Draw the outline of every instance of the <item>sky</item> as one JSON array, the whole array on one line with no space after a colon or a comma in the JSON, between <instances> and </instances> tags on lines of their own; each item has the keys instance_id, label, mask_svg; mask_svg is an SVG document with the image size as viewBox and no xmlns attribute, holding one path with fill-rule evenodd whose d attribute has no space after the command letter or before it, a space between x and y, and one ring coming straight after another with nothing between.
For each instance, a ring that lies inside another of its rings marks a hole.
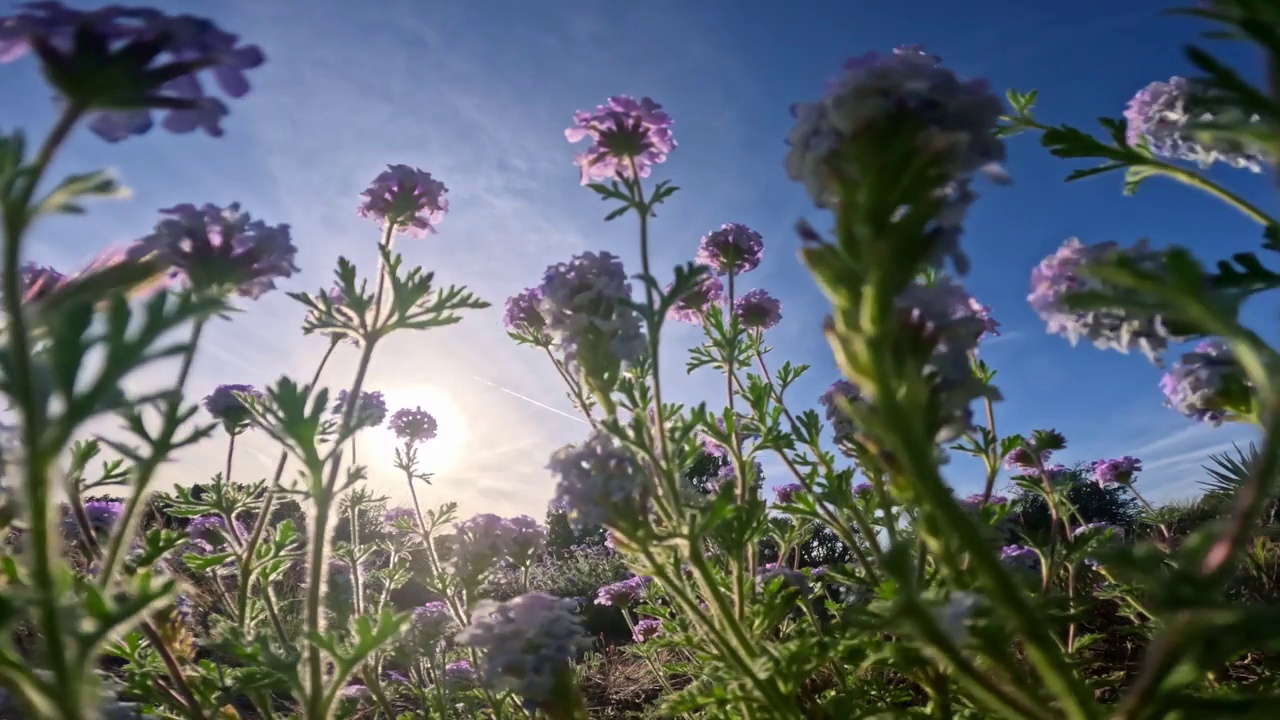
<instances>
[{"instance_id":1,"label":"sky","mask_svg":"<svg viewBox=\"0 0 1280 720\"><path fill-rule=\"evenodd\" d=\"M767 336L774 368L786 360L813 366L788 394L795 407L810 407L837 374L819 328L829 307L798 260L797 219L829 224L782 169L791 103L816 99L847 57L921 43L963 77L986 76L995 88L1039 89L1041 120L1093 129L1097 116L1119 116L1129 96L1149 82L1191 72L1181 51L1203 28L1194 20L1159 15L1170 4L1156 0L1055 2L904 0L893 2L723 0L592 3L500 0L271 3L227 0L163 4L207 16L264 49L268 63L250 74L253 92L231 104L223 138L154 132L111 146L82 130L57 159L53 174L111 167L131 190L131 198L95 203L86 217L48 219L29 239L27 258L72 271L105 248L146 234L158 210L182 202L240 203L257 218L291 225L302 272L279 284L284 291L326 288L339 255L372 272L379 228L355 215L359 193L388 162L420 166L448 184L450 211L436 235L399 243L407 261L435 271L441 283L466 285L494 305L448 328L391 337L377 352L367 387L384 391L392 408L420 404L439 418L442 432L428 458L436 474L424 502L457 501L463 512L542 515L555 483L545 468L551 451L586 437L544 355L508 340L501 322L503 300L539 280L544 267L590 249L616 253L633 273L639 269L635 218L603 223L606 206L581 186L564 133L573 112L616 94L653 97L671 113L679 147L653 175L682 187L653 225L654 267L668 268L693 258L700 236L728 221L748 224L766 238L765 262L740 285L765 288L783 301L783 322ZM964 284L994 311L1004 333L981 348L1006 399L996 406L997 428L1004 434L1054 426L1070 444L1056 459L1067 464L1129 454L1145 461L1138 485L1153 501L1192 497L1209 455L1255 438L1249 427L1197 425L1163 406L1158 370L1141 357L1078 347L1050 335L1026 302L1030 269L1065 240L1176 243L1212 259L1258 247L1260 231L1228 207L1169 181L1151 180L1135 197L1123 197L1118 175L1063 184L1073 165L1050 156L1028 135L1009 141L1010 187L982 186L962 242L974 265ZM269 384L283 374L309 379L327 342L300 334L303 309L279 291L247 303L233 320L212 322L188 387L198 398L220 383ZM31 58L0 68L1 123L39 136L53 120L53 104ZM697 328L674 327L662 338L667 397L723 405L723 379L708 369L686 376L683 355L700 338ZM202 482L222 468L226 440L220 437L181 455L163 470L162 484ZM361 440L360 458L371 465L371 484L398 504L408 494L390 466L390 441L384 432ZM263 478L279 453L260 432L238 442L233 478ZM1229 170L1212 176L1269 209L1276 204L1267 178ZM344 346L326 368L321 384L337 389L351 384L357 351ZM944 471L959 493L971 492L984 482L980 465L958 457ZM1270 337L1275 310L1250 308L1250 322ZM1225 58L1254 74L1258 61L1249 52L1225 48ZM171 379L174 368L158 366L133 382L135 387ZM773 481L784 483L775 462L764 464Z\"/></svg>"}]
</instances>

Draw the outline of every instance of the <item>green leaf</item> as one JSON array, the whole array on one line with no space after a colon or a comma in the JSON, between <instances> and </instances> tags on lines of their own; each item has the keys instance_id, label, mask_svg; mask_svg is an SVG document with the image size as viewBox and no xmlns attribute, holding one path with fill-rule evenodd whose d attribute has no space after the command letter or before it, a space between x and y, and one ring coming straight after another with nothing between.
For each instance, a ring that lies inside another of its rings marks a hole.
<instances>
[{"instance_id":1,"label":"green leaf","mask_svg":"<svg viewBox=\"0 0 1280 720\"><path fill-rule=\"evenodd\" d=\"M128 197L128 190L122 186L106 171L95 171L88 173L70 175L44 198L35 204L31 217L36 217L47 214L83 212L74 201L86 197L109 198Z\"/></svg>"}]
</instances>

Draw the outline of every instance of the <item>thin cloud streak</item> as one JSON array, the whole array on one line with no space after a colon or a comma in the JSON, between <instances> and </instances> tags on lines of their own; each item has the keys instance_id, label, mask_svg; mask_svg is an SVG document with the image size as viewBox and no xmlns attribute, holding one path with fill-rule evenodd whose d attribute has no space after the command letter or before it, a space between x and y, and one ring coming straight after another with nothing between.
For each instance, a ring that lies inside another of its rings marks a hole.
<instances>
[{"instance_id":1,"label":"thin cloud streak","mask_svg":"<svg viewBox=\"0 0 1280 720\"><path fill-rule=\"evenodd\" d=\"M584 420L574 415L565 412L553 407L532 399L513 391L478 377L472 376L473 379L537 406L551 411L582 424L589 424Z\"/></svg>"}]
</instances>

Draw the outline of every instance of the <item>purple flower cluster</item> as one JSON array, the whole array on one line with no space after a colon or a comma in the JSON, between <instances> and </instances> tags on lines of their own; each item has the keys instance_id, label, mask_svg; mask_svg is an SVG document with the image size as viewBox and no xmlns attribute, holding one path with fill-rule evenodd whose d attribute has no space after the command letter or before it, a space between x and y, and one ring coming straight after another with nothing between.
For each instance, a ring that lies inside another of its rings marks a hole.
<instances>
[{"instance_id":1,"label":"purple flower cluster","mask_svg":"<svg viewBox=\"0 0 1280 720\"><path fill-rule=\"evenodd\" d=\"M483 679L493 690L510 690L530 704L537 704L550 699L558 673L568 672L571 659L580 651L590 646L591 640L584 635L580 617L574 614L576 603L539 593L529 593L503 603L483 599L476 605L470 625L458 635L458 640L468 646L481 650L484 662Z\"/></svg>"},{"instance_id":2,"label":"purple flower cluster","mask_svg":"<svg viewBox=\"0 0 1280 720\"><path fill-rule=\"evenodd\" d=\"M726 462L718 471L714 480L716 491L727 483L729 487L736 487L737 477L734 465L730 462ZM757 460L753 460L744 469L748 488L758 488L762 483L764 479L763 465Z\"/></svg>"},{"instance_id":3,"label":"purple flower cluster","mask_svg":"<svg viewBox=\"0 0 1280 720\"><path fill-rule=\"evenodd\" d=\"M595 604L605 606L611 606L626 609L642 596L652 579L644 576L636 576L624 580L600 587L597 592Z\"/></svg>"},{"instance_id":4,"label":"purple flower cluster","mask_svg":"<svg viewBox=\"0 0 1280 720\"><path fill-rule=\"evenodd\" d=\"M437 431L437 422L433 416L419 407L413 409L405 408L398 410L392 414L388 426L396 437L411 445L416 445L436 437Z\"/></svg>"},{"instance_id":5,"label":"purple flower cluster","mask_svg":"<svg viewBox=\"0 0 1280 720\"><path fill-rule=\"evenodd\" d=\"M90 525L94 532L100 535L109 534L125 508L122 502L110 500L91 500L84 503L84 509ZM64 506L61 521L62 530L68 535L78 535L79 530L77 522L69 507Z\"/></svg>"},{"instance_id":6,"label":"purple flower cluster","mask_svg":"<svg viewBox=\"0 0 1280 720\"><path fill-rule=\"evenodd\" d=\"M646 618L636 623L633 629L632 638L637 643L643 643L661 634L662 630L662 625L659 620L651 618Z\"/></svg>"},{"instance_id":7,"label":"purple flower cluster","mask_svg":"<svg viewBox=\"0 0 1280 720\"><path fill-rule=\"evenodd\" d=\"M575 156L575 163L580 167L582 184L624 178L632 180L649 176L652 166L663 163L676 145L671 129L672 120L659 104L647 97L638 100L624 95L609 97L605 104L596 107L594 111L579 111L574 114L573 126L565 130L566 139L573 144L589 137L593 142L587 150Z\"/></svg>"},{"instance_id":8,"label":"purple flower cluster","mask_svg":"<svg viewBox=\"0 0 1280 720\"><path fill-rule=\"evenodd\" d=\"M1095 481L1100 485L1114 485L1118 484L1127 485L1133 481L1133 475L1142 470L1141 460L1131 456L1126 456L1119 458L1096 461L1093 466L1093 473Z\"/></svg>"},{"instance_id":9,"label":"purple flower cluster","mask_svg":"<svg viewBox=\"0 0 1280 720\"><path fill-rule=\"evenodd\" d=\"M546 320L542 314L540 307L542 300L542 294L538 288L528 288L506 300L504 316L504 325L508 330L538 336L543 335L542 331L546 324Z\"/></svg>"},{"instance_id":10,"label":"purple flower cluster","mask_svg":"<svg viewBox=\"0 0 1280 720\"><path fill-rule=\"evenodd\" d=\"M1052 455L1052 451L1046 450L1035 453L1025 447L1018 447L1009 452L1004 459L1004 466L1008 469L1017 471L1024 474L1035 472L1037 468L1044 465Z\"/></svg>"},{"instance_id":11,"label":"purple flower cluster","mask_svg":"<svg viewBox=\"0 0 1280 720\"><path fill-rule=\"evenodd\" d=\"M419 651L427 652L443 639L455 623L447 604L441 601L433 601L417 607L412 611L411 632L411 640Z\"/></svg>"},{"instance_id":12,"label":"purple flower cluster","mask_svg":"<svg viewBox=\"0 0 1280 720\"><path fill-rule=\"evenodd\" d=\"M607 252L587 252L546 269L539 291L542 297L540 307L548 333L562 349L567 363L574 364L591 363L597 358L613 357L628 364L639 358L646 345L639 315L625 303L630 300L631 290L624 267L617 257Z\"/></svg>"},{"instance_id":13,"label":"purple flower cluster","mask_svg":"<svg viewBox=\"0 0 1280 720\"><path fill-rule=\"evenodd\" d=\"M710 307L721 302L724 295L724 288L720 279L713 274L707 274L703 278L696 287L676 301L668 311L667 317L672 320L684 322L694 325L700 325L704 315ZM666 287L667 292L671 292L672 284Z\"/></svg>"},{"instance_id":14,"label":"purple flower cluster","mask_svg":"<svg viewBox=\"0 0 1280 720\"><path fill-rule=\"evenodd\" d=\"M224 544L230 541L226 522L221 516L208 514L192 518L187 527L187 532L191 540L212 545ZM248 536L248 529L237 521L235 529L241 539Z\"/></svg>"},{"instance_id":15,"label":"purple flower cluster","mask_svg":"<svg viewBox=\"0 0 1280 720\"><path fill-rule=\"evenodd\" d=\"M475 683L475 671L470 661L464 659L448 663L443 670L444 679L447 684L456 688L466 687Z\"/></svg>"},{"instance_id":16,"label":"purple flower cluster","mask_svg":"<svg viewBox=\"0 0 1280 720\"><path fill-rule=\"evenodd\" d=\"M201 207L184 203L159 212L169 216L158 222L152 233L138 240L126 251L125 258L135 260L153 258L168 268L170 278L198 288L229 289L246 298L256 299L275 288L275 279L289 277L300 269L293 263L298 249L292 243L289 226L285 224L271 226L241 211L238 202L224 208L209 203Z\"/></svg>"},{"instance_id":17,"label":"purple flower cluster","mask_svg":"<svg viewBox=\"0 0 1280 720\"><path fill-rule=\"evenodd\" d=\"M852 495L856 497L868 497L874 492L874 487L871 483L863 481L852 487Z\"/></svg>"},{"instance_id":18,"label":"purple flower cluster","mask_svg":"<svg viewBox=\"0 0 1280 720\"><path fill-rule=\"evenodd\" d=\"M1001 506L1008 503L1008 498L1001 495L992 495L984 501L982 493L974 493L958 501L962 508L972 512L977 512L981 510L985 507L997 506Z\"/></svg>"},{"instance_id":19,"label":"purple flower cluster","mask_svg":"<svg viewBox=\"0 0 1280 720\"><path fill-rule=\"evenodd\" d=\"M1049 333L1065 336L1073 344L1085 337L1097 347L1128 353L1134 346L1153 360L1166 349L1170 340L1176 340L1165 326L1161 316L1119 307L1088 310L1072 310L1064 302L1071 294L1085 291L1117 293L1116 289L1087 276L1088 267L1113 261L1123 255L1146 271L1158 274L1163 273L1164 261L1161 253L1149 249L1143 240L1130 249L1122 249L1114 242L1085 246L1078 238L1070 238L1053 254L1047 257L1032 271L1029 303L1045 322Z\"/></svg>"},{"instance_id":20,"label":"purple flower cluster","mask_svg":"<svg viewBox=\"0 0 1280 720\"><path fill-rule=\"evenodd\" d=\"M520 515L507 519L508 558L516 565L525 565L533 560L545 545L547 537L547 529L533 518L527 515Z\"/></svg>"},{"instance_id":21,"label":"purple flower cluster","mask_svg":"<svg viewBox=\"0 0 1280 720\"><path fill-rule=\"evenodd\" d=\"M48 266L44 266L33 263L26 263L21 266L19 280L22 291L22 303L43 301L67 282L67 276Z\"/></svg>"},{"instance_id":22,"label":"purple flower cluster","mask_svg":"<svg viewBox=\"0 0 1280 720\"><path fill-rule=\"evenodd\" d=\"M1014 566L1029 569L1034 569L1038 568L1040 562L1040 558L1036 551L1029 547L1021 545L1007 545L1002 548L1000 558L1001 561Z\"/></svg>"},{"instance_id":23,"label":"purple flower cluster","mask_svg":"<svg viewBox=\"0 0 1280 720\"><path fill-rule=\"evenodd\" d=\"M492 514L478 514L461 523L455 524L455 535L454 562L459 574L469 578L477 578L501 562L522 566L532 561L546 542L546 530L530 517L524 515L509 519Z\"/></svg>"},{"instance_id":24,"label":"purple flower cluster","mask_svg":"<svg viewBox=\"0 0 1280 720\"><path fill-rule=\"evenodd\" d=\"M362 391L353 416L353 426L359 428L372 428L380 426L386 417L388 410L383 394L378 391L366 392ZM335 416L343 416L348 409L349 395L348 390L340 390L337 395L332 411Z\"/></svg>"},{"instance_id":25,"label":"purple flower cluster","mask_svg":"<svg viewBox=\"0 0 1280 720\"><path fill-rule=\"evenodd\" d=\"M363 202L357 210L359 216L377 221L385 227L395 226L395 231L418 237L434 232L448 210L448 201L443 197L448 191L444 183L433 178L430 173L402 164L390 165L371 182L369 186L361 195Z\"/></svg>"},{"instance_id":26,"label":"purple flower cluster","mask_svg":"<svg viewBox=\"0 0 1280 720\"><path fill-rule=\"evenodd\" d=\"M33 48L45 64L60 66L50 70L55 82L69 75L81 85L96 80L95 97L72 97L96 112L88 127L109 143L145 133L152 128L151 108L168 109L161 125L172 133L187 133L200 128L213 137L222 135L220 122L229 112L223 101L207 95L197 73L208 69L225 95L238 99L250 90L243 72L262 65L265 56L256 45L241 45L237 35L225 32L210 21L188 15L172 16L153 9L113 5L94 10L71 9L58 2L29 2L14 16L0 18L0 63L13 61Z\"/></svg>"},{"instance_id":27,"label":"purple flower cluster","mask_svg":"<svg viewBox=\"0 0 1280 720\"><path fill-rule=\"evenodd\" d=\"M557 483L554 502L565 510L570 522L577 527L587 527L608 524L621 514L632 515L637 511L637 497L648 480L629 451L615 443L607 433L596 431L582 444L565 446L552 455L548 468L557 478Z\"/></svg>"},{"instance_id":28,"label":"purple flower cluster","mask_svg":"<svg viewBox=\"0 0 1280 720\"><path fill-rule=\"evenodd\" d=\"M804 492L804 487L798 483L791 483L774 487L775 499L778 504L791 504L798 495Z\"/></svg>"},{"instance_id":29,"label":"purple flower cluster","mask_svg":"<svg viewBox=\"0 0 1280 720\"><path fill-rule=\"evenodd\" d=\"M760 331L771 329L779 323L782 317L781 312L781 303L762 289L754 289L749 291L735 301L733 311L742 327Z\"/></svg>"},{"instance_id":30,"label":"purple flower cluster","mask_svg":"<svg viewBox=\"0 0 1280 720\"><path fill-rule=\"evenodd\" d=\"M264 396L252 386L241 384L225 384L216 387L214 391L203 399L204 406L211 415L222 422L229 432L234 432L244 427L250 421L250 413L248 408L239 396L251 397L256 400L261 400Z\"/></svg>"},{"instance_id":31,"label":"purple flower cluster","mask_svg":"<svg viewBox=\"0 0 1280 720\"><path fill-rule=\"evenodd\" d=\"M728 448L722 444L708 433L700 432L700 438L703 449L707 454L726 459L729 457ZM748 430L750 426L750 419L739 414L736 419L735 430L740 440L749 440L759 438L759 434ZM728 433L724 417L716 417L716 423L722 433Z\"/></svg>"},{"instance_id":32,"label":"purple flower cluster","mask_svg":"<svg viewBox=\"0 0 1280 720\"><path fill-rule=\"evenodd\" d=\"M1231 415L1225 401L1228 387L1232 384L1248 386L1233 352L1225 343L1219 340L1207 340L1198 344L1191 353L1185 353L1161 379L1160 387L1166 398L1166 405L1190 418L1218 426Z\"/></svg>"},{"instance_id":33,"label":"purple flower cluster","mask_svg":"<svg viewBox=\"0 0 1280 720\"><path fill-rule=\"evenodd\" d=\"M959 354L966 354L976 349L979 341L986 333L999 334L994 330L999 324L990 318L990 309L982 305L962 287L948 278L942 278L928 285L917 283L908 286L897 299L898 306L909 314L912 321L919 324L927 333L936 337L941 349Z\"/></svg>"},{"instance_id":34,"label":"purple flower cluster","mask_svg":"<svg viewBox=\"0 0 1280 720\"><path fill-rule=\"evenodd\" d=\"M762 586L768 586L777 578L782 578L782 582L785 586L799 591L806 596L810 593L810 578L802 572L773 562L765 564L759 567L756 574L758 583Z\"/></svg>"},{"instance_id":35,"label":"purple flower cluster","mask_svg":"<svg viewBox=\"0 0 1280 720\"><path fill-rule=\"evenodd\" d=\"M824 408L827 421L832 427L835 441L839 445L846 445L855 438L856 427L842 403L846 403L850 406L867 403L857 385L845 379L841 379L834 382L819 398L819 402Z\"/></svg>"},{"instance_id":36,"label":"purple flower cluster","mask_svg":"<svg viewBox=\"0 0 1280 720\"><path fill-rule=\"evenodd\" d=\"M793 105L795 124L787 139L786 171L791 179L802 182L819 207L832 207L837 199L831 169L834 154L854 138L866 138L868 129L910 128L919 133L918 144L946 152L952 175L959 177L1004 160L1005 146L994 132L1004 111L1001 99L992 93L986 80L960 81L952 71L941 67L939 59L914 46L896 48L891 56L868 53L845 64L845 75L835 82L821 101Z\"/></svg>"},{"instance_id":37,"label":"purple flower cluster","mask_svg":"<svg viewBox=\"0 0 1280 720\"><path fill-rule=\"evenodd\" d=\"M418 517L416 512L413 508L401 507L388 509L384 514L383 519L384 523L390 526L406 523L414 527L418 527Z\"/></svg>"},{"instance_id":38,"label":"purple flower cluster","mask_svg":"<svg viewBox=\"0 0 1280 720\"><path fill-rule=\"evenodd\" d=\"M1154 82L1141 89L1128 103L1125 112L1127 143L1133 146L1144 144L1153 154L1165 158L1193 162L1203 168L1218 162L1258 172L1262 171L1262 157L1255 147L1233 138L1217 137L1206 140L1196 136L1196 126L1246 120L1241 113L1212 111L1206 103L1210 92L1200 83L1180 77L1173 77L1167 82ZM1247 120L1254 122L1258 120L1256 116Z\"/></svg>"},{"instance_id":39,"label":"purple flower cluster","mask_svg":"<svg viewBox=\"0 0 1280 720\"><path fill-rule=\"evenodd\" d=\"M740 274L753 270L761 264L764 248L762 236L753 229L738 223L728 223L704 236L701 240L695 261L711 268L719 275Z\"/></svg>"}]
</instances>

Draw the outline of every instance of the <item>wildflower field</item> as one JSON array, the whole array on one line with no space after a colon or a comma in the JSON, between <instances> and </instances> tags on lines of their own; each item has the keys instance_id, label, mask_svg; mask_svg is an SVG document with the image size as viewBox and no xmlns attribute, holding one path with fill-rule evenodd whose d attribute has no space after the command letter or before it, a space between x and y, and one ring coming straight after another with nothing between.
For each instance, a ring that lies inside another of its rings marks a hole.
<instances>
[{"instance_id":1,"label":"wildflower field","mask_svg":"<svg viewBox=\"0 0 1280 720\"><path fill-rule=\"evenodd\" d=\"M89 170L56 179L49 166L71 137L87 133L123 152L162 133L218 135L236 104L254 102L249 79L264 62L290 62L205 19L142 7L71 8L57 1L21 3L0 17L0 74L41 73L59 113L51 128L6 128L0 103L0 216L3 245L0 449L0 720L18 719L641 718L735 719L972 718L1115 720L1280 718L1280 387L1280 354L1239 318L1245 301L1279 286L1280 218L1207 176L1218 165L1274 185L1280 152L1280 5L1274 0L1207 0L1190 9L1210 38L1246 44L1265 61L1260 82L1200 46L1186 49L1199 75L1151 82L1096 128L1076 129L1038 114L1034 89L998 91L915 45L857 56L835 70L823 96L794 105L783 174L803 187L827 225L798 222L794 238L768 240L747 224L727 222L688 242L688 262L673 268L651 266L651 240L681 188L662 171L677 147L675 119L654 99L618 95L566 117L582 190L601 199L605 220L634 228L640 267L601 247L549 266L503 306L506 333L563 388L583 422L582 439L535 461L556 483L545 517L460 516L456 503L440 504L424 455L444 430L432 407L398 407L368 380L387 338L452 326L494 302L402 260L397 244L441 232L450 209L447 184L422 168L392 163L348 199L370 230L315 292L285 289L306 259L284 218L253 218L250 206L192 203L161 209L152 231L74 271L29 261L42 226L123 191L111 173ZM1142 457L1059 463L1070 439L1050 427L998 429L1000 369L980 356L1001 325L961 284L970 268L963 231L978 190L1010 182L1005 156L1016 147L1069 160L1068 181L1122 180L1126 194L1158 181L1210 196L1256 225L1257 251L1202 259L1179 247L1069 239L1029 271L1028 302L1067 353L1117 351L1160 366L1166 406L1192 423L1257 425L1259 442L1207 458L1201 499L1156 505L1144 493ZM310 376L196 388L189 376L210 323L235 322L267 293L288 293L298 314L273 322L327 343ZM812 370L769 344L783 304L749 279L763 265L766 247L798 254L830 306L821 327L839 374L819 398L797 396L794 383ZM355 441L378 429L394 434L393 467L410 503L382 496ZM226 462L175 488L158 480L178 452L197 446L215 446ZM237 440L268 437L278 456L266 478L237 470ZM681 323L702 333L682 368L660 364L663 331ZM982 492L957 495L942 472L955 456L970 456L986 470ZM687 372L706 379L708 403L674 404L663 380ZM339 354L358 358L352 378L326 366Z\"/></svg>"}]
</instances>

